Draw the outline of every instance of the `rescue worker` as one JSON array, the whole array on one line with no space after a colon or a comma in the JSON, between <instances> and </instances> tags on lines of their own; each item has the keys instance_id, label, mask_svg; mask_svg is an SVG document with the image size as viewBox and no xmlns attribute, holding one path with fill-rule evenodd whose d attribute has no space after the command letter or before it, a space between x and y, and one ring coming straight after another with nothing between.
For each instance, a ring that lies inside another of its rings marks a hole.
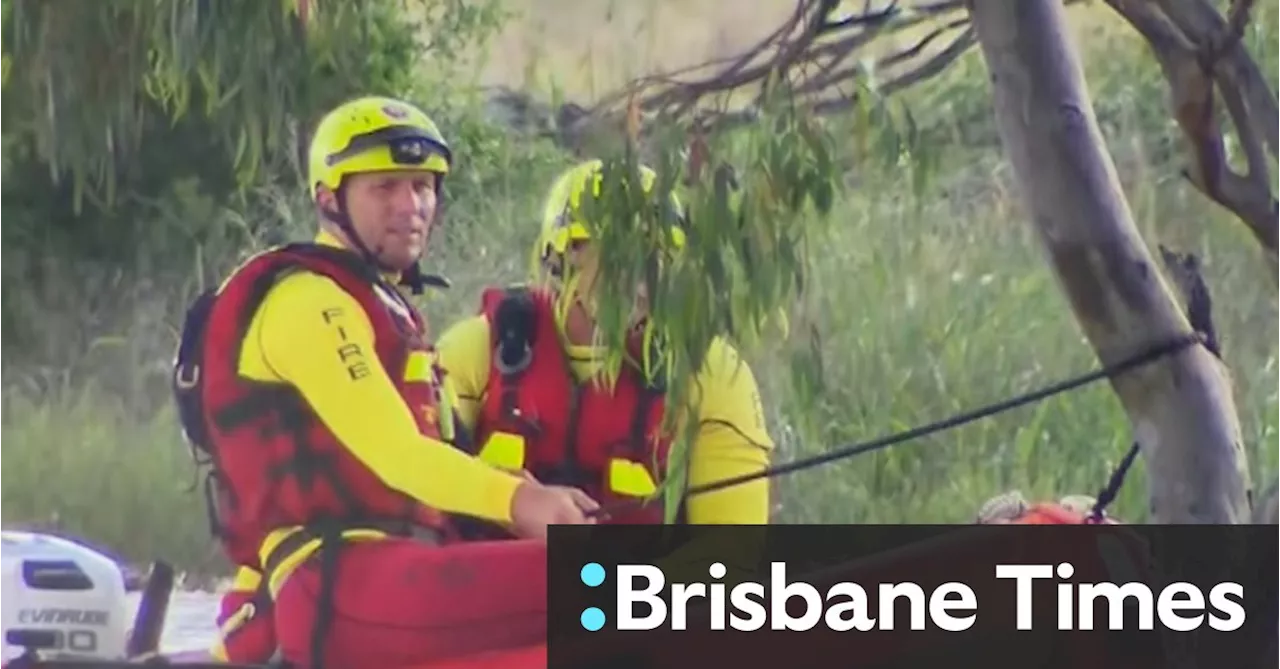
<instances>
[{"instance_id":1,"label":"rescue worker","mask_svg":"<svg viewBox=\"0 0 1280 669\"><path fill-rule=\"evenodd\" d=\"M497 469L446 443L451 408L441 405L439 369L419 314L393 284L401 280L420 292L424 281L417 267L451 161L451 151L432 120L415 106L390 98L362 97L335 108L318 123L310 143L308 182L320 219L320 233L312 242L271 249L244 262L209 299L201 298L189 313L174 375L184 426L193 443L212 456L220 484L216 505L219 537L230 559L261 574L273 603L275 630L283 660L293 665L330 668L404 665L543 641L545 630L545 533L549 524L582 524L597 504L580 490L538 483ZM451 531L446 514L500 523L525 540L444 545Z\"/></svg>"},{"instance_id":2,"label":"rescue worker","mask_svg":"<svg viewBox=\"0 0 1280 669\"><path fill-rule=\"evenodd\" d=\"M442 363L459 399L458 413L480 458L499 467L528 474L539 481L580 487L608 509L629 502L636 505L601 519L601 523L662 524L664 510L660 503L638 504L662 485L671 439L657 432L665 413L663 380L647 378L636 364L626 364L612 388L600 381L600 351L592 346L598 255L579 207L585 188L599 189L601 162L593 159L572 167L557 179L547 197L535 250L537 268L535 285L486 289L479 314L454 324L437 341ZM716 338L696 379L673 379L669 382L692 383L700 413L680 419L698 421L697 435L688 452L688 485L700 485L766 469L774 443L766 428L760 396L752 371L728 342ZM679 523L767 525L770 512L769 482L762 479L687 498L678 509ZM637 334L629 352L632 361L644 360ZM647 192L653 187L655 172L645 166L641 170ZM471 530L486 538L505 534L491 526ZM643 295L637 296L636 333L644 318ZM684 244L683 229L672 229L672 240L677 248ZM670 202L678 217L684 216L678 198Z\"/></svg>"}]
</instances>

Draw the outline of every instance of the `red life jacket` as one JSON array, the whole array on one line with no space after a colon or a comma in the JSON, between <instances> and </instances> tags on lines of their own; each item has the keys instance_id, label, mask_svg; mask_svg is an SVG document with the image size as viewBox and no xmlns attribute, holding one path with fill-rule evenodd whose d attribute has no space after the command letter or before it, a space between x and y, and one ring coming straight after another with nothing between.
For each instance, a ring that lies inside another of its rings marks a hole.
<instances>
[{"instance_id":1,"label":"red life jacket","mask_svg":"<svg viewBox=\"0 0 1280 669\"><path fill-rule=\"evenodd\" d=\"M298 525L326 534L353 527L369 527L405 534L414 526L447 530L444 515L383 484L373 472L351 455L292 385L259 383L240 376L237 371L242 340L254 314L270 288L288 271L303 269L331 278L362 305L374 331L376 356L396 384L423 434L438 439L438 371L429 362L424 323L415 309L369 265L352 252L307 242L278 248L250 259L230 277L220 292L205 293L189 310L175 369L174 389L188 440L213 468L206 486L212 530L237 565L259 565L258 552L264 538L273 530ZM363 375L373 360L353 359L348 372ZM353 356L359 352L338 350L337 355Z\"/></svg>"},{"instance_id":2,"label":"red life jacket","mask_svg":"<svg viewBox=\"0 0 1280 669\"><path fill-rule=\"evenodd\" d=\"M551 294L541 290L490 288L483 293L481 312L490 323L492 349L490 369L471 448L480 458L500 467L523 468L543 483L577 486L605 506L629 500L632 504L602 522L621 524L662 524L664 510L660 497L643 502L663 482L671 440L659 432L664 415L663 382L647 383L639 369L625 363L613 389L594 381L578 384L570 372L570 360L560 342ZM633 341L631 357L640 361L638 336Z\"/></svg>"}]
</instances>

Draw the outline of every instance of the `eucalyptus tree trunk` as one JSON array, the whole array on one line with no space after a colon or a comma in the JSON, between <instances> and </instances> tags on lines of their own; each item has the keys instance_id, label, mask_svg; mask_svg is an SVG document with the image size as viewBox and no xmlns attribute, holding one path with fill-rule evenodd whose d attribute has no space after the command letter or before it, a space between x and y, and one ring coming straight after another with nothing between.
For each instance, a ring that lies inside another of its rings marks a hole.
<instances>
[{"instance_id":1,"label":"eucalyptus tree trunk","mask_svg":"<svg viewBox=\"0 0 1280 669\"><path fill-rule=\"evenodd\" d=\"M1158 271L1135 226L1095 118L1078 57L1068 32L1061 0L969 0L972 19L992 83L995 117L1028 215L1082 329L1103 364L1111 365L1153 346L1190 333L1188 322ZM1209 350L1196 345L1114 378L1111 383L1131 422L1149 473L1150 523L1229 524L1250 522L1248 473L1227 370Z\"/></svg>"}]
</instances>

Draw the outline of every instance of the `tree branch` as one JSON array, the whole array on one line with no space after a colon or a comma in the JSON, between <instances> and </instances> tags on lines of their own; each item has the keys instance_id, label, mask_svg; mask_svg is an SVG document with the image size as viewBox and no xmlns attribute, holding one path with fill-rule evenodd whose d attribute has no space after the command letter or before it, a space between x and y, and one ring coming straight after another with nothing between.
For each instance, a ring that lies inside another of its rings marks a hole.
<instances>
[{"instance_id":1,"label":"tree branch","mask_svg":"<svg viewBox=\"0 0 1280 669\"><path fill-rule=\"evenodd\" d=\"M1183 133L1193 160L1183 175L1206 196L1233 213L1246 224L1267 253L1272 266L1276 267L1280 216L1277 202L1271 190L1268 162L1260 139L1260 116L1248 103L1257 96L1252 90L1259 89L1268 94L1265 84L1227 75L1248 71L1237 63L1224 67L1221 62L1241 50L1239 42L1252 0L1235 0L1229 20L1224 20L1202 0L1106 0L1108 4L1144 37L1161 67L1170 88L1173 115ZM1216 84L1246 156L1247 172L1243 174L1233 171L1228 161L1223 132L1214 109ZM1273 105L1268 128L1274 133L1276 113ZM1195 25L1192 31L1183 30L1184 25ZM1210 24L1216 27L1212 33L1204 27ZM1206 9L1216 20L1207 20ZM1252 65L1246 54L1243 60Z\"/></svg>"},{"instance_id":2,"label":"tree branch","mask_svg":"<svg viewBox=\"0 0 1280 669\"><path fill-rule=\"evenodd\" d=\"M580 113L558 130L564 143L580 149L585 138L602 128L618 126L632 98L646 118L662 115L668 119L694 116L707 127L731 127L754 119L770 77L789 83L792 95L818 115L849 109L857 99L857 94L840 89L866 76L866 68L848 62L875 42L927 23L940 20L942 26L915 40L915 45L877 60L874 67L898 70L881 88L886 93L921 81L939 72L973 45L972 37L963 35L914 69L907 62L920 57L944 34L969 24L962 2L948 1L907 5L896 0L880 10L866 7L861 12L833 20L832 16L839 3L828 0L798 0L795 10L780 28L736 57L718 59L676 71L637 79ZM731 105L727 98L752 85L762 89L745 102ZM708 98L720 98L720 104L707 105Z\"/></svg>"}]
</instances>

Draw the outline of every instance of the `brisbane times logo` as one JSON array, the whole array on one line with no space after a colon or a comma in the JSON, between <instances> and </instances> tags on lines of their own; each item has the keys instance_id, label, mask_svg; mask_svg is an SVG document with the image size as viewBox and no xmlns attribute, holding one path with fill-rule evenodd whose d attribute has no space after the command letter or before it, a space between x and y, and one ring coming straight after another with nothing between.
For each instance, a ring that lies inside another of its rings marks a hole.
<instances>
[{"instance_id":1,"label":"brisbane times logo","mask_svg":"<svg viewBox=\"0 0 1280 669\"><path fill-rule=\"evenodd\" d=\"M789 579L785 562L770 563L768 584L757 581L722 582L729 570L718 561L708 567L706 581L669 583L663 569L651 564L618 564L611 575L601 563L589 562L580 567L580 581L590 589L603 589L611 581L616 594L612 612L600 606L587 606L580 612L580 626L589 633L607 629L622 631L664 630L808 631L818 628L837 632L911 629L963 632L972 628L978 618L979 598L973 587L960 582L946 582L928 589L911 582L868 584L840 582L819 587L803 581ZM1014 583L1017 630L1032 629L1034 608L1045 605L1034 601L1033 585L1043 581L1053 585L1057 630L1149 630L1161 628L1184 633L1206 627L1219 632L1237 631L1245 623L1244 586L1238 582L1219 582L1206 592L1191 582L1171 582L1161 588L1135 581L1121 583L1071 582L1076 570L1069 561L1056 564L995 564L995 579ZM706 625L690 626L690 610ZM906 600L905 610L898 600Z\"/></svg>"}]
</instances>

